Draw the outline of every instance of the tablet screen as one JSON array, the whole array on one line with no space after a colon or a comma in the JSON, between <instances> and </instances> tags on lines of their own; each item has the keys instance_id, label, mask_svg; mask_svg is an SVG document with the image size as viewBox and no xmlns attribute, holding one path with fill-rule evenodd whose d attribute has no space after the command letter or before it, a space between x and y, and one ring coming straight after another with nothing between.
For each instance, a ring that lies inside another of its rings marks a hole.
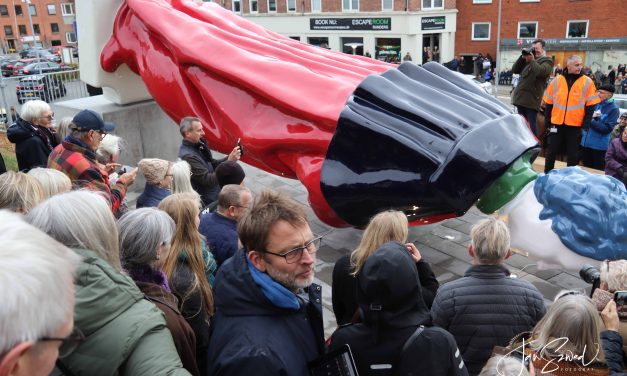
<instances>
[{"instance_id":1,"label":"tablet screen","mask_svg":"<svg viewBox=\"0 0 627 376\"><path fill-rule=\"evenodd\" d=\"M332 351L309 363L309 376L359 376L356 367L349 345L346 344L336 350Z\"/></svg>"}]
</instances>

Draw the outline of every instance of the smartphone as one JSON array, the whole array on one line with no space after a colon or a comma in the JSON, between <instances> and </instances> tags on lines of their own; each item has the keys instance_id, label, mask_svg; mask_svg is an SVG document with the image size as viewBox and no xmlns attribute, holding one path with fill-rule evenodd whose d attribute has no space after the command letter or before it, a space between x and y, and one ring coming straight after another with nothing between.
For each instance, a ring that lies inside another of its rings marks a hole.
<instances>
[{"instance_id":1,"label":"smartphone","mask_svg":"<svg viewBox=\"0 0 627 376\"><path fill-rule=\"evenodd\" d=\"M119 171L118 174L120 175L133 170L133 167L127 165L123 165Z\"/></svg>"},{"instance_id":2,"label":"smartphone","mask_svg":"<svg viewBox=\"0 0 627 376\"><path fill-rule=\"evenodd\" d=\"M614 300L617 306L627 306L627 291L616 291L614 294Z\"/></svg>"},{"instance_id":3,"label":"smartphone","mask_svg":"<svg viewBox=\"0 0 627 376\"><path fill-rule=\"evenodd\" d=\"M244 154L244 150L242 146L240 141L241 141L239 137L237 141L237 146L239 147L240 153L241 158Z\"/></svg>"}]
</instances>

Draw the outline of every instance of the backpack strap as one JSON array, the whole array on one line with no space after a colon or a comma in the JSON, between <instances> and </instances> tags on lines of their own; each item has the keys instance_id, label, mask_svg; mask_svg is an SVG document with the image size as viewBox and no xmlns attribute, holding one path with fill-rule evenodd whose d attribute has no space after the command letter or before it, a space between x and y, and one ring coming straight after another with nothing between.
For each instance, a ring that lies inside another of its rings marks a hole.
<instances>
[{"instance_id":1,"label":"backpack strap","mask_svg":"<svg viewBox=\"0 0 627 376\"><path fill-rule=\"evenodd\" d=\"M424 325L420 325L406 341L403 346L400 353L399 358L400 359L402 358L403 354L410 346L419 335L423 332L425 328Z\"/></svg>"}]
</instances>

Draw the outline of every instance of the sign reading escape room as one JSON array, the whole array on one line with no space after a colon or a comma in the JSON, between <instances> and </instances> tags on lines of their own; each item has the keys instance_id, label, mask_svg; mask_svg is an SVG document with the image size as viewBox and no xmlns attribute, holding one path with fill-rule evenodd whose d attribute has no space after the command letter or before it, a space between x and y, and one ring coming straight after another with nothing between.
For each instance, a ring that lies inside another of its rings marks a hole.
<instances>
[{"instance_id":1,"label":"sign reading escape room","mask_svg":"<svg viewBox=\"0 0 627 376\"><path fill-rule=\"evenodd\" d=\"M310 18L310 30L391 30L391 18Z\"/></svg>"},{"instance_id":2,"label":"sign reading escape room","mask_svg":"<svg viewBox=\"0 0 627 376\"><path fill-rule=\"evenodd\" d=\"M445 29L445 16L437 16L435 17L422 17L421 22L421 30L438 30Z\"/></svg>"}]
</instances>

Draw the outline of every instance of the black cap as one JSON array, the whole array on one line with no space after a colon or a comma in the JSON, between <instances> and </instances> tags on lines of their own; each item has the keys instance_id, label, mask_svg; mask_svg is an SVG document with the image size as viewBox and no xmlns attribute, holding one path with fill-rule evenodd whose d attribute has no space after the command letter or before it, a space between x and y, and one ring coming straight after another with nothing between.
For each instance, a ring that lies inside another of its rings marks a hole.
<instances>
[{"instance_id":1,"label":"black cap","mask_svg":"<svg viewBox=\"0 0 627 376\"><path fill-rule=\"evenodd\" d=\"M615 93L615 86L613 85L607 84L603 84L605 85L601 85L596 89L598 90L602 90L607 91L613 93Z\"/></svg>"},{"instance_id":2,"label":"black cap","mask_svg":"<svg viewBox=\"0 0 627 376\"><path fill-rule=\"evenodd\" d=\"M107 132L107 133L112 131L115 129L115 125L113 123L105 122L100 114L92 110L83 110L76 114L71 122L76 126L77 129L84 130L91 130Z\"/></svg>"},{"instance_id":3,"label":"black cap","mask_svg":"<svg viewBox=\"0 0 627 376\"><path fill-rule=\"evenodd\" d=\"M215 174L219 184L222 187L228 184L234 184L238 185L241 184L245 177L245 173L242 167L236 162L228 160L218 165L215 171Z\"/></svg>"}]
</instances>

